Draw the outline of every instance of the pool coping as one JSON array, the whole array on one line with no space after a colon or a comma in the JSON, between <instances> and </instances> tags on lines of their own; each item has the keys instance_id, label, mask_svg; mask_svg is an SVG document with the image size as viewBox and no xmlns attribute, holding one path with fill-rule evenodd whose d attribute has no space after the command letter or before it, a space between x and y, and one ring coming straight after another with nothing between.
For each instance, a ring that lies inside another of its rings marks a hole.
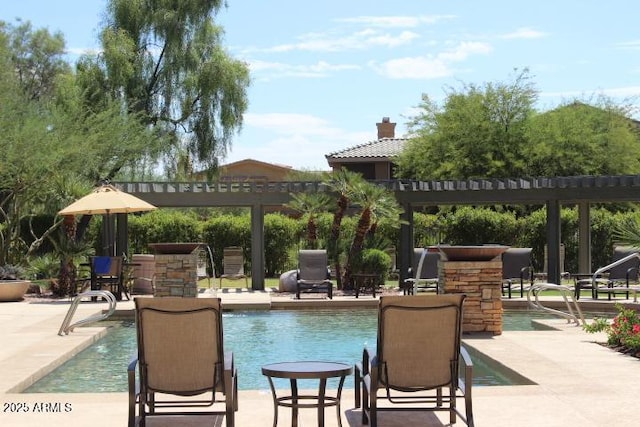
<instances>
[{"instance_id":1,"label":"pool coping","mask_svg":"<svg viewBox=\"0 0 640 427\"><path fill-rule=\"evenodd\" d=\"M506 332L499 336L485 336L463 337L466 343L533 381L537 385L481 387L473 390L477 425L512 426L514 419L522 420L519 426L539 425L596 427L611 422L632 424L635 420L632 409L626 412L621 408L633 408L640 389L638 382L625 373L637 368L638 360L611 351L593 342L605 340L604 334L590 335L561 319L555 319L550 324L561 331ZM64 337L57 336L57 330L68 307L68 303L37 304L24 302L2 304L0 336L4 344L0 350L3 374L0 378L0 387L4 402L68 401L74 404L73 423L90 423L94 427L124 424L126 417L126 393L101 393L99 399L93 394L18 394L11 390L24 381L31 381L35 374L64 354L94 341L104 328L83 327ZM238 425L251 425L256 415L269 421L273 410L270 395L258 392L240 392L242 405L238 417ZM272 308L349 307L377 306L377 299L371 298L347 301L340 299L338 304L313 300L298 302L287 297L266 295ZM228 299L222 293L223 305L237 309L265 306L265 295L256 296L254 306L249 292L241 292ZM37 416L0 413L0 425L39 425ZM344 420L353 418L353 393L347 390L343 395ZM78 307L78 317L89 315L106 308L99 303L91 303ZM68 425L71 419L62 416L45 419L49 427ZM505 308L526 306L526 300L503 300ZM122 314L132 313L133 302L120 303ZM594 305L599 309L611 307L611 303L602 301ZM543 408L563 407L561 414L550 410L545 413ZM549 306L562 302L549 300ZM589 301L580 302L583 307L590 305ZM593 406L594 399L601 403Z\"/></svg>"}]
</instances>

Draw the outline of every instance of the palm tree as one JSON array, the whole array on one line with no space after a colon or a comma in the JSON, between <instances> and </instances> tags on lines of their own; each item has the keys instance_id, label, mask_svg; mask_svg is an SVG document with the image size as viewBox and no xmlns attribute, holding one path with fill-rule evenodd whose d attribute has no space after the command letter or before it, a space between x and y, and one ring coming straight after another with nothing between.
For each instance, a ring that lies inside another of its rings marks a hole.
<instances>
[{"instance_id":1,"label":"palm tree","mask_svg":"<svg viewBox=\"0 0 640 427\"><path fill-rule=\"evenodd\" d=\"M337 282L337 288L342 290L342 281L339 244L341 226L342 220L349 206L350 199L357 184L365 181L360 174L345 169L341 169L332 173L326 183L338 196L337 207L334 213L328 244L328 256L334 266Z\"/></svg>"},{"instance_id":2,"label":"palm tree","mask_svg":"<svg viewBox=\"0 0 640 427\"><path fill-rule=\"evenodd\" d=\"M292 201L285 205L285 206L307 216L307 228L306 246L310 249L315 249L318 247L317 224L316 220L319 213L325 212L329 207L331 200L330 195L323 193L291 193Z\"/></svg>"},{"instance_id":3,"label":"palm tree","mask_svg":"<svg viewBox=\"0 0 640 427\"><path fill-rule=\"evenodd\" d=\"M363 182L355 186L354 201L360 208L360 216L357 225L355 234L349 250L343 277L343 287L347 288L351 286L351 277L353 266L360 255L364 246L365 238L370 231L373 224L377 224L378 219L384 215L399 214L400 210L393 196L387 189L368 182Z\"/></svg>"}]
</instances>

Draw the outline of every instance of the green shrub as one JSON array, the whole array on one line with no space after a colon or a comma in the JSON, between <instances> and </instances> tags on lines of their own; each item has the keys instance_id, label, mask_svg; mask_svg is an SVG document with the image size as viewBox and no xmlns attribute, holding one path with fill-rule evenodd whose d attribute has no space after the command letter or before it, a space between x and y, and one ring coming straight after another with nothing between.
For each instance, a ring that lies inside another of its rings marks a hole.
<instances>
[{"instance_id":1,"label":"green shrub","mask_svg":"<svg viewBox=\"0 0 640 427\"><path fill-rule=\"evenodd\" d=\"M295 269L296 259L290 260L289 254L297 242L299 225L298 221L283 215L275 213L265 215L264 222L265 267L267 277L274 277L278 274L288 270Z\"/></svg>"},{"instance_id":2,"label":"green shrub","mask_svg":"<svg viewBox=\"0 0 640 427\"><path fill-rule=\"evenodd\" d=\"M364 249L361 253L359 258L354 266L354 271L367 274L377 274L380 279L380 284L384 284L387 279L391 266L392 261L390 256L382 250L378 249Z\"/></svg>"},{"instance_id":3,"label":"green shrub","mask_svg":"<svg viewBox=\"0 0 640 427\"><path fill-rule=\"evenodd\" d=\"M455 210L454 212L446 216L442 222L443 237L445 239L444 243L455 245L478 245L496 243L508 245L514 245L517 234L518 223L513 212L506 212L500 213L487 208L475 208L466 206Z\"/></svg>"},{"instance_id":4,"label":"green shrub","mask_svg":"<svg viewBox=\"0 0 640 427\"><path fill-rule=\"evenodd\" d=\"M134 253L149 253L148 243L175 242L202 242L202 224L194 215L184 211L169 209L161 209L139 216L131 215L128 221L131 251Z\"/></svg>"},{"instance_id":5,"label":"green shrub","mask_svg":"<svg viewBox=\"0 0 640 427\"><path fill-rule=\"evenodd\" d=\"M244 248L245 267L245 271L250 271L251 237L251 225L249 212L236 215L222 215L211 218L204 223L202 227L202 235L203 241L209 245L213 252L214 263L216 272L222 272L223 248L233 246L238 246Z\"/></svg>"}]
</instances>

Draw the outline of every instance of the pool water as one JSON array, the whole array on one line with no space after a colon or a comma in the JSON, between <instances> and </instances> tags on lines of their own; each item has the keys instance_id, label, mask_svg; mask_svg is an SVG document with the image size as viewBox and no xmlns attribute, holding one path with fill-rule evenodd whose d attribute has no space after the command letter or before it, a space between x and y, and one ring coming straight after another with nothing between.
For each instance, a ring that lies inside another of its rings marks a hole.
<instances>
[{"instance_id":1,"label":"pool water","mask_svg":"<svg viewBox=\"0 0 640 427\"><path fill-rule=\"evenodd\" d=\"M374 350L376 343L377 309L339 310L304 310L236 311L223 313L224 342L226 350L233 351L239 377L239 390L269 390L268 380L261 373L261 366L269 363L302 360L329 360L352 364L361 359L364 345ZM111 331L103 338L24 391L26 393L64 393L123 392L127 390L127 365L136 351L135 324L131 321L108 323L113 326ZM514 373L496 371L490 361L483 360L482 355L471 351L474 362L474 385L487 386L520 383L521 377ZM532 317L550 317L532 312L515 312L507 312L503 318L503 330L533 330L537 327L531 321ZM300 388L316 388L317 382L300 383ZM344 387L353 387L353 376L348 376ZM328 383L328 387L337 389L337 380L333 383ZM287 385L282 379L283 384L276 383L276 388Z\"/></svg>"}]
</instances>

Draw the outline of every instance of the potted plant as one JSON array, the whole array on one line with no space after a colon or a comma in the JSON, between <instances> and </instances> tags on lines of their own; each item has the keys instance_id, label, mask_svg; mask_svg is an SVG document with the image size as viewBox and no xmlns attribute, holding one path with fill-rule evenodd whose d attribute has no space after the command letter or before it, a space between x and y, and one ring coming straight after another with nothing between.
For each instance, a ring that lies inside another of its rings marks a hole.
<instances>
[{"instance_id":1,"label":"potted plant","mask_svg":"<svg viewBox=\"0 0 640 427\"><path fill-rule=\"evenodd\" d=\"M30 281L24 279L24 271L21 266L9 265L0 266L0 302L15 301L23 300L24 295L31 283Z\"/></svg>"}]
</instances>

